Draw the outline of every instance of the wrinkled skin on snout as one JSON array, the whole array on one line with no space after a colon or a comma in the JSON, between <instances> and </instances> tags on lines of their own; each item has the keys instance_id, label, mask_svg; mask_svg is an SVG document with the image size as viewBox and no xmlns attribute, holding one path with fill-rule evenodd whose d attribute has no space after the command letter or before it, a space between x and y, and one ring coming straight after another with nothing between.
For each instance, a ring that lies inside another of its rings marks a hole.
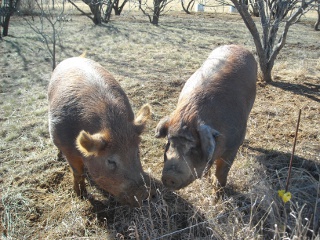
<instances>
[{"instance_id":1,"label":"wrinkled skin on snout","mask_svg":"<svg viewBox=\"0 0 320 240\"><path fill-rule=\"evenodd\" d=\"M85 58L78 57L65 60L58 65L52 75L48 89L49 111L49 132L54 143L65 156L72 170L74 178L74 190L78 196L86 196L85 179L84 169L87 169L91 179L102 189L114 195L120 202L134 206L140 205L142 200L147 199L152 193L149 188L150 179L143 171L140 160L139 153L140 136L151 113L150 105L144 105L135 118L128 99L126 95L120 86L110 73L105 70L100 64Z\"/></svg>"},{"instance_id":2,"label":"wrinkled skin on snout","mask_svg":"<svg viewBox=\"0 0 320 240\"><path fill-rule=\"evenodd\" d=\"M167 137L168 141L164 153L164 165L162 173L162 182L167 187L176 190L185 187L196 179L206 175L210 167L215 163L216 188L218 191L227 184L227 177L238 150L245 137L248 117L254 102L256 93L257 65L253 55L243 47L235 45L225 45L215 49L201 67L190 77L181 91L176 109L169 115L160 120L156 128L156 138L162 138Z\"/></svg>"}]
</instances>

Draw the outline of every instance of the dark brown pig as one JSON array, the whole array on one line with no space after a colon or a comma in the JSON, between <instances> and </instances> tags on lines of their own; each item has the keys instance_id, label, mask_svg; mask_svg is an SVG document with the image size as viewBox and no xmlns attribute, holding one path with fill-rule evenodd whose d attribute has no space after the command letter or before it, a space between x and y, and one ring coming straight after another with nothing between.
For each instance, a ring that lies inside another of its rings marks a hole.
<instances>
[{"instance_id":1,"label":"dark brown pig","mask_svg":"<svg viewBox=\"0 0 320 240\"><path fill-rule=\"evenodd\" d=\"M196 179L202 177L215 161L216 167L217 188L226 186L228 173L236 155L239 147L243 142L245 136L248 117L254 102L256 93L257 65L253 55L247 50L240 46L234 45L228 45L216 48L200 68L189 78L181 92L176 109L170 115L160 120L156 129L156 137L163 137L167 136L168 140L164 155L164 166L162 174L162 180L165 186L175 190L185 187Z\"/></svg>"},{"instance_id":2,"label":"dark brown pig","mask_svg":"<svg viewBox=\"0 0 320 240\"><path fill-rule=\"evenodd\" d=\"M74 180L74 189L78 196L86 196L84 169L86 167L93 181L100 187L113 195L122 202L134 205L149 196L145 184L149 182L143 171L139 156L139 148L140 136L151 113L150 105L144 105L135 119L127 96L112 75L96 62L82 57L73 57L65 60L58 65L54 71L51 78L48 91L49 109L49 129L51 137L54 143L66 157L72 169Z\"/></svg>"}]
</instances>

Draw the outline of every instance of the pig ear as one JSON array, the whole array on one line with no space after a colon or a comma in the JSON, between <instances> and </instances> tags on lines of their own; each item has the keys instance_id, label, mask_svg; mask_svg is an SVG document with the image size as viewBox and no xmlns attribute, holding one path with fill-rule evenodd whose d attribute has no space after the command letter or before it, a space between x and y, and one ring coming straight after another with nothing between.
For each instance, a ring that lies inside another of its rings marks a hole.
<instances>
[{"instance_id":1,"label":"pig ear","mask_svg":"<svg viewBox=\"0 0 320 240\"><path fill-rule=\"evenodd\" d=\"M209 167L213 164L213 160L212 158L215 150L216 144L215 138L220 135L220 133L209 126L204 124L200 124L198 127L198 132L200 137L202 153L203 153L205 161L207 162L207 165L205 171L207 171Z\"/></svg>"},{"instance_id":2,"label":"pig ear","mask_svg":"<svg viewBox=\"0 0 320 240\"><path fill-rule=\"evenodd\" d=\"M107 131L103 132L104 133L99 133L92 135L89 133L82 130L79 134L76 140L76 146L79 151L86 157L93 156L98 156L100 151L107 147L109 141L110 142L111 141L110 136Z\"/></svg>"},{"instance_id":3,"label":"pig ear","mask_svg":"<svg viewBox=\"0 0 320 240\"><path fill-rule=\"evenodd\" d=\"M156 128L155 133L155 137L158 138L162 138L166 137L168 132L168 128L169 120L170 120L169 116L165 116L167 117L162 118L159 122Z\"/></svg>"},{"instance_id":4,"label":"pig ear","mask_svg":"<svg viewBox=\"0 0 320 240\"><path fill-rule=\"evenodd\" d=\"M135 117L134 123L136 126L136 130L138 134L141 134L143 132L145 125L147 121L147 120L151 118L151 106L148 104L146 104L142 106L138 113L136 119Z\"/></svg>"}]
</instances>

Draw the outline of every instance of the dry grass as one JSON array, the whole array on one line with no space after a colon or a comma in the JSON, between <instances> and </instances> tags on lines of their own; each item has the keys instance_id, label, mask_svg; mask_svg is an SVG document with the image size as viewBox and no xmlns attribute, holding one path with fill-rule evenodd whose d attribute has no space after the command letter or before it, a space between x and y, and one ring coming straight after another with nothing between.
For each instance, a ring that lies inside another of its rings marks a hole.
<instances>
[{"instance_id":1,"label":"dry grass","mask_svg":"<svg viewBox=\"0 0 320 240\"><path fill-rule=\"evenodd\" d=\"M319 124L320 108L319 84L320 74L320 47L317 41L319 33L312 30L313 19L305 18L291 29L288 36L288 43L279 56L273 74L276 81L268 86L259 82L257 98L249 120L246 139L238 154L230 173L225 198L216 201L210 178L197 181L180 191L172 192L166 190L158 183L158 201L135 209L120 205L111 197L88 183L88 189L95 198L88 200L81 200L74 196L72 189L72 177L66 162L57 160L57 151L51 142L48 132L46 92L51 70L47 51L36 34L32 32L20 17L12 17L10 35L0 42L0 112L0 191L1 230L3 239L272 239L312 239L319 234L320 197L319 192L320 153L319 140L320 128ZM120 17L113 17L110 24L98 27L92 25L90 20L82 16L72 15L72 21L62 23L61 45L58 49L58 61L73 56L77 56L87 49L87 57L99 62L113 74L127 93L135 110L148 101L153 106L153 118L146 129L141 146L141 159L145 170L156 179L160 179L162 166L162 149L166 141L153 138L155 125L159 119L173 110L184 82L204 61L212 49L218 45L233 43L242 44L255 53L252 39L238 15L212 13L188 15L176 11L162 17L158 27L150 25L145 17L131 11ZM302 111L301 122L289 191L294 195L291 203L283 204L277 196L277 190L284 188L293 140L297 115L301 107Z\"/></svg>"}]
</instances>

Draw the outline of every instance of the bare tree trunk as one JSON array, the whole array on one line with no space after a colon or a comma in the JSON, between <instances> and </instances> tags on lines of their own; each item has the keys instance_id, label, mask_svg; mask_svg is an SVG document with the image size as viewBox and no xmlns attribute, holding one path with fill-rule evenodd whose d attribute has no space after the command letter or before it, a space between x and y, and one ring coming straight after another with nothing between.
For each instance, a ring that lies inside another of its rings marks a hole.
<instances>
[{"instance_id":1,"label":"bare tree trunk","mask_svg":"<svg viewBox=\"0 0 320 240\"><path fill-rule=\"evenodd\" d=\"M9 7L5 7L9 10L8 11L5 16L3 24L3 36L7 36L8 34L9 24L11 16L15 11L16 9L17 4L18 6L19 0L16 0L14 3L14 0L10 0L9 3Z\"/></svg>"},{"instance_id":2,"label":"bare tree trunk","mask_svg":"<svg viewBox=\"0 0 320 240\"><path fill-rule=\"evenodd\" d=\"M114 8L115 15L120 15L119 8L119 0L115 0L113 6L113 10Z\"/></svg>"},{"instance_id":3,"label":"bare tree trunk","mask_svg":"<svg viewBox=\"0 0 320 240\"><path fill-rule=\"evenodd\" d=\"M8 34L9 25L11 14L9 14L5 16L3 24L3 36L7 36Z\"/></svg>"},{"instance_id":4,"label":"bare tree trunk","mask_svg":"<svg viewBox=\"0 0 320 240\"><path fill-rule=\"evenodd\" d=\"M102 20L101 22L101 13L100 9L101 9L99 4L90 4L89 6L91 11L94 16L93 17L93 22L97 25L101 24Z\"/></svg>"},{"instance_id":5,"label":"bare tree trunk","mask_svg":"<svg viewBox=\"0 0 320 240\"><path fill-rule=\"evenodd\" d=\"M158 25L160 16L165 10L165 7L173 0L153 0L153 6L148 6L147 0L143 0L145 1L143 3L142 0L138 0L139 6L139 8L145 16L146 15L149 19L150 23L155 24L153 25Z\"/></svg>"},{"instance_id":6,"label":"bare tree trunk","mask_svg":"<svg viewBox=\"0 0 320 240\"><path fill-rule=\"evenodd\" d=\"M109 22L111 15L111 14L113 7L114 2L111 0L110 0L107 2L107 6L104 14L104 20L105 22Z\"/></svg>"},{"instance_id":7,"label":"bare tree trunk","mask_svg":"<svg viewBox=\"0 0 320 240\"><path fill-rule=\"evenodd\" d=\"M119 5L119 1L121 0L115 0L113 6L113 10L114 8L115 15L120 15L125 5L128 1L129 0L124 0L120 6Z\"/></svg>"},{"instance_id":8,"label":"bare tree trunk","mask_svg":"<svg viewBox=\"0 0 320 240\"><path fill-rule=\"evenodd\" d=\"M319 31L320 29L319 30L320 20L320 0L318 0L317 3L318 4L317 9L317 21L314 26L314 30Z\"/></svg>"},{"instance_id":9,"label":"bare tree trunk","mask_svg":"<svg viewBox=\"0 0 320 240\"><path fill-rule=\"evenodd\" d=\"M154 7L152 21L151 23L155 25L158 25L160 14L160 4L161 0L154 0Z\"/></svg>"},{"instance_id":10,"label":"bare tree trunk","mask_svg":"<svg viewBox=\"0 0 320 240\"><path fill-rule=\"evenodd\" d=\"M265 64L267 65L265 67L260 67L263 81L267 83L269 83L273 81L272 78L272 68L273 67L269 66L269 64ZM261 66L261 62L259 63L260 65Z\"/></svg>"},{"instance_id":11,"label":"bare tree trunk","mask_svg":"<svg viewBox=\"0 0 320 240\"><path fill-rule=\"evenodd\" d=\"M83 2L87 4L90 8L91 12L93 15L93 22L97 25L101 24L102 23L101 10L101 1L97 0L83 0Z\"/></svg>"},{"instance_id":12,"label":"bare tree trunk","mask_svg":"<svg viewBox=\"0 0 320 240\"><path fill-rule=\"evenodd\" d=\"M256 17L259 17L259 12L258 7L257 0L249 0L250 2L250 3L252 10L252 15Z\"/></svg>"}]
</instances>

